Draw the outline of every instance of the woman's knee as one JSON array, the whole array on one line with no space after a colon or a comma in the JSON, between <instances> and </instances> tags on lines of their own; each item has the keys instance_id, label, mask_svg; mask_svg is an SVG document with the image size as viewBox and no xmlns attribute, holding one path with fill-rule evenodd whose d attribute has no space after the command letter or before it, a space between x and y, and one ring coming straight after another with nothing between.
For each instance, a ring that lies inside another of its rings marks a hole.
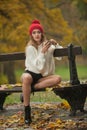
<instances>
[{"instance_id":1,"label":"woman's knee","mask_svg":"<svg viewBox=\"0 0 87 130\"><path fill-rule=\"evenodd\" d=\"M61 77L57 75L56 77L55 75L55 83L58 84L61 82Z\"/></svg>"},{"instance_id":2,"label":"woman's knee","mask_svg":"<svg viewBox=\"0 0 87 130\"><path fill-rule=\"evenodd\" d=\"M22 73L21 80L23 82L28 83L32 83L32 76L30 74L24 73L23 75Z\"/></svg>"}]
</instances>

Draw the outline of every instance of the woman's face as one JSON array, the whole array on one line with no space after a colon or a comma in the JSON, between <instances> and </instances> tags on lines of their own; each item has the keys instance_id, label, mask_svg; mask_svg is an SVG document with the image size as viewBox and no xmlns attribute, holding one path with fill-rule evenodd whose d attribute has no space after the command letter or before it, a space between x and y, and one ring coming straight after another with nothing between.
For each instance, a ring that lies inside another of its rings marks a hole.
<instances>
[{"instance_id":1,"label":"woman's face","mask_svg":"<svg viewBox=\"0 0 87 130\"><path fill-rule=\"evenodd\" d=\"M32 32L32 37L34 40L35 41L40 44L42 36L42 34L40 30L38 29L34 29Z\"/></svg>"}]
</instances>

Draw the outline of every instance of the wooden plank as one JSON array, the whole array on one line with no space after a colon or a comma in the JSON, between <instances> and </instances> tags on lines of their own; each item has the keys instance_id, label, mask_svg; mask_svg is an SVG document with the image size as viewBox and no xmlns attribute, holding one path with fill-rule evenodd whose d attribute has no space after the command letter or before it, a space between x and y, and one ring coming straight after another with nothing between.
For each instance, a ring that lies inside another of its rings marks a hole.
<instances>
[{"instance_id":1,"label":"wooden plank","mask_svg":"<svg viewBox=\"0 0 87 130\"><path fill-rule=\"evenodd\" d=\"M6 88L2 90L0 90L0 93L10 93L15 92L13 93L18 92L22 92L22 87L14 87L12 88Z\"/></svg>"},{"instance_id":2,"label":"wooden plank","mask_svg":"<svg viewBox=\"0 0 87 130\"><path fill-rule=\"evenodd\" d=\"M10 53L0 54L0 62L5 61L19 60L24 60L25 58L25 53L23 52L17 52L13 53ZM68 48L61 48L59 49L55 49L53 56L54 54L54 57L67 56L68 56ZM82 48L79 46L75 47L73 47L73 54L76 55L82 54Z\"/></svg>"},{"instance_id":3,"label":"wooden plank","mask_svg":"<svg viewBox=\"0 0 87 130\"><path fill-rule=\"evenodd\" d=\"M58 92L63 91L69 91L70 90L71 91L72 90L85 89L86 92L87 90L87 84L79 84L81 85L77 85L67 86L68 87L64 86L57 88L53 88L52 92L53 91L60 91ZM0 93L13 93L18 92L16 93L22 92L22 86L18 86L16 85L15 87L11 88L7 88L3 90L0 90ZM42 92L46 91L46 88L41 88L43 89L38 89L33 92Z\"/></svg>"},{"instance_id":4,"label":"wooden plank","mask_svg":"<svg viewBox=\"0 0 87 130\"><path fill-rule=\"evenodd\" d=\"M10 53L0 54L0 63L2 61L6 61L19 60L24 60L25 58L25 53L23 52L16 52L14 53Z\"/></svg>"},{"instance_id":5,"label":"wooden plank","mask_svg":"<svg viewBox=\"0 0 87 130\"><path fill-rule=\"evenodd\" d=\"M67 56L68 56L68 48L61 48L59 49L55 49L54 53L54 57ZM78 55L82 54L82 48L79 46L75 46L77 47L73 47L73 53L74 55Z\"/></svg>"},{"instance_id":6,"label":"wooden plank","mask_svg":"<svg viewBox=\"0 0 87 130\"><path fill-rule=\"evenodd\" d=\"M0 90L0 93L14 93L18 92L16 93L22 92L22 86L18 86L16 85L15 87L11 88L6 88L2 90ZM40 89L35 90L35 92L42 92L47 90L44 88Z\"/></svg>"}]
</instances>

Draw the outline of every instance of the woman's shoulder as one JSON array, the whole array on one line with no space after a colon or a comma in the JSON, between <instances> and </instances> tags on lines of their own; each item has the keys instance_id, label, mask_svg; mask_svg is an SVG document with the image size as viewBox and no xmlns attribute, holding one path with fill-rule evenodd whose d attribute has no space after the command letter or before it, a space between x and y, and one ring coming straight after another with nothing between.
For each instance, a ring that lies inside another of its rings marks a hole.
<instances>
[{"instance_id":1,"label":"woman's shoulder","mask_svg":"<svg viewBox=\"0 0 87 130\"><path fill-rule=\"evenodd\" d=\"M36 48L32 45L28 45L27 44L26 49L34 49Z\"/></svg>"},{"instance_id":2,"label":"woman's shoulder","mask_svg":"<svg viewBox=\"0 0 87 130\"><path fill-rule=\"evenodd\" d=\"M32 45L29 45L27 46L25 51L28 52L32 53L35 52L36 52L36 48Z\"/></svg>"}]
</instances>

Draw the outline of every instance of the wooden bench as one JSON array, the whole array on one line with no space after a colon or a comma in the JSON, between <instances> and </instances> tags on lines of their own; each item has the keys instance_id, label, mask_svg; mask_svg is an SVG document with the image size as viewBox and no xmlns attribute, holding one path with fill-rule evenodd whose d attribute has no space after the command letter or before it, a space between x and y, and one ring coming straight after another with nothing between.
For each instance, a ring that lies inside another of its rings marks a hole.
<instances>
[{"instance_id":1,"label":"wooden bench","mask_svg":"<svg viewBox=\"0 0 87 130\"><path fill-rule=\"evenodd\" d=\"M68 102L71 107L70 114L71 116L75 116L76 115L76 111L79 110L82 112L85 112L84 108L85 100L86 102L87 90L87 84L81 84L78 78L77 70L75 60L76 55L78 55L82 54L82 48L79 46L74 46L71 44L67 46L67 47L59 49L55 49L54 53L54 57L60 57L67 56L69 61L69 65L70 79L70 86L66 87L66 86L61 87L63 88L54 88L53 90L56 95L59 96L64 99L68 101ZM9 94L18 92L22 92L22 88L21 87L23 86L16 86L11 89L8 88L3 90L0 90L0 109L3 110L3 106L6 98ZM10 61L17 60L24 60L25 58L25 53L23 52L16 52L16 53L0 54L0 62ZM41 90L35 90L35 92L41 91L45 91L45 89Z\"/></svg>"}]
</instances>

